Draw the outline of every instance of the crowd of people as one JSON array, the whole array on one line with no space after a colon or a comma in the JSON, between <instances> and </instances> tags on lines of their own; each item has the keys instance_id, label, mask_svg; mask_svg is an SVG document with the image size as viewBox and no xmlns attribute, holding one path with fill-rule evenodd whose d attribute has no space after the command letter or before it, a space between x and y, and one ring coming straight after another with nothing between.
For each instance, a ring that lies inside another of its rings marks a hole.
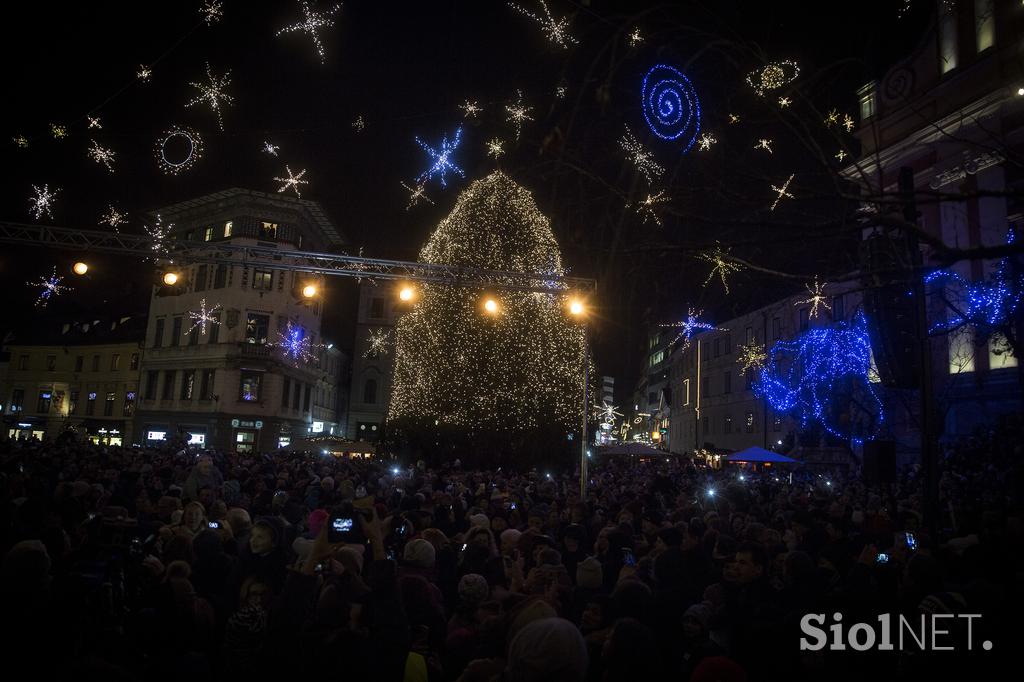
<instances>
[{"instance_id":1,"label":"crowd of people","mask_svg":"<svg viewBox=\"0 0 1024 682\"><path fill-rule=\"evenodd\" d=\"M1022 429L1009 425L949 447L942 459L938 523L924 523L917 473L909 469L893 484L871 485L853 471L709 469L683 457L643 462L610 459L592 464L585 498L572 472L464 470L457 461L437 468L411 463L338 459L318 453L244 454L98 446L73 440L0 442L3 614L9 656L26 661L45 678L101 674L108 679L260 679L288 675L419 681L546 681L836 679L942 677L1012 658L1024 564L1021 488ZM841 614L843 623L877 622L877 615L974 614L972 651L959 641L955 652L801 649L801 620L808 613Z\"/></svg>"}]
</instances>

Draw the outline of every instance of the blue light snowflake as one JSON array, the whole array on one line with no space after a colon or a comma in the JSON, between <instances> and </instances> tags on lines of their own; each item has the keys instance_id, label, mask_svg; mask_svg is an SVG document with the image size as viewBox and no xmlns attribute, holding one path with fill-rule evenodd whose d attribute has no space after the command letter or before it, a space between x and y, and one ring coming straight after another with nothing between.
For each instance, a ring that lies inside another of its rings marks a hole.
<instances>
[{"instance_id":1,"label":"blue light snowflake","mask_svg":"<svg viewBox=\"0 0 1024 682\"><path fill-rule=\"evenodd\" d=\"M462 128L458 127L451 142L447 136L442 137L441 143L436 149L422 141L419 137L414 138L420 146L430 157L433 164L417 178L418 183L422 184L432 179L436 175L438 176L442 187L446 187L446 173L450 171L464 178L466 173L452 160L454 153L461 141Z\"/></svg>"}]
</instances>

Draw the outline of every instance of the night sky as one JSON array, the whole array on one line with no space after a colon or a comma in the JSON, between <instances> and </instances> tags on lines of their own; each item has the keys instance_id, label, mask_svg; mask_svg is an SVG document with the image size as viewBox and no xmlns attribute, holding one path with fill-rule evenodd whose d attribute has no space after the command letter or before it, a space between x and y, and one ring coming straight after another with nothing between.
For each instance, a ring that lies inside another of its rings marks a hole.
<instances>
[{"instance_id":1,"label":"night sky","mask_svg":"<svg viewBox=\"0 0 1024 682\"><path fill-rule=\"evenodd\" d=\"M484 142L496 136L508 141L499 166L531 190L552 223L571 274L599 278L596 360L602 373L616 376L623 397L639 373L645 323L672 320L694 303L723 318L802 286L746 274L735 279L728 299L719 288L700 288L708 270L681 254L678 247L718 240L745 244L746 255L808 273L848 270L856 251L851 243L796 249L768 225L741 233L716 227L713 221L754 215L754 202L765 203L764 177L781 180L796 170L812 186L819 170L797 151L785 151L785 128L742 79L769 59L795 59L801 64L800 97L816 109L855 112L855 89L913 47L927 18L928 3L916 3L910 16L897 20L902 0L880 3L730 2L664 3L551 0L555 16L573 15L572 33L581 43L566 51L546 41L539 26L497 0L398 2L351 0L335 16L335 27L322 31L327 63L321 64L308 35L273 35L302 15L298 2L224 2L224 19L210 27L202 21L197 0L138 3L18 3L5 6L5 103L0 137L4 177L0 187L0 219L27 223L31 184L61 187L51 224L93 229L109 203L129 211L131 222L121 230L138 233L146 210L234 186L274 192L285 165L307 171L302 197L320 201L355 253L361 245L369 257L411 259L468 182L493 170ZM715 158L681 154L651 141L638 108L640 80L657 63L673 64L687 72L701 96L705 127L720 134ZM75 280L76 292L55 299L47 313L145 311L151 275L112 256L96 256L88 280ZM1 246L0 275L8 310L0 329L16 329L40 320L25 282L70 266L70 256L51 250ZM625 206L648 192L616 144L627 124L668 168L663 183L675 209L660 228L643 224ZM468 178L426 188L435 204L406 210L407 194L400 186L423 171L427 159L412 138L435 142L462 124L465 132L457 157ZM159 173L152 153L155 138L174 123L197 128L205 138L206 154L193 169L177 177ZM230 70L232 105L223 111L224 132L207 106L183 107L196 94L188 82L204 80L207 61L215 75ZM326 335L350 345L354 282L334 280ZM503 109L519 88L534 117L515 145ZM115 173L109 173L85 155L91 138L116 151ZM771 133L780 149L747 164L750 137ZM813 220L843 209L811 202L792 218ZM466 121L457 106L468 98L485 107L477 122ZM727 140L726 115L737 112L749 128ZM624 34L635 25L646 40L637 50L627 48ZM68 126L68 138L55 141L49 134L50 122ZM147 84L134 77L139 64L150 64L154 75ZM86 130L86 114L101 117L103 130ZM262 152L264 139L281 146L277 159ZM30 139L26 150L10 142L19 133ZM360 115L367 124L361 133L350 125ZM554 97L558 84L566 85L566 99ZM521 0L524 7L540 10L535 0Z\"/></svg>"}]
</instances>

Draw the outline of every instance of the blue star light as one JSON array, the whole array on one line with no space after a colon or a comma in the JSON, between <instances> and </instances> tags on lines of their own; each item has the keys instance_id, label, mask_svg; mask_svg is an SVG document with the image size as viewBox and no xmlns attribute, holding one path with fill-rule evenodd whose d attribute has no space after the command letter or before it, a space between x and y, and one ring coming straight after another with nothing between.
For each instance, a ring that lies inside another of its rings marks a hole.
<instances>
[{"instance_id":1,"label":"blue star light","mask_svg":"<svg viewBox=\"0 0 1024 682\"><path fill-rule=\"evenodd\" d=\"M308 364L316 358L315 349L320 346L312 344L305 331L301 326L294 325L288 320L285 331L278 331L278 340L270 345L279 347L284 355L293 360L297 365L300 361Z\"/></svg>"},{"instance_id":2,"label":"blue star light","mask_svg":"<svg viewBox=\"0 0 1024 682\"><path fill-rule=\"evenodd\" d=\"M430 157L433 164L417 178L417 182L422 184L432 179L435 175L439 176L441 186L446 188L446 172L451 171L461 177L465 177L464 171L453 162L453 155L461 140L462 130L460 126L455 132L454 137L450 143L447 136L443 137L437 150L416 137L415 140Z\"/></svg>"},{"instance_id":3,"label":"blue star light","mask_svg":"<svg viewBox=\"0 0 1024 682\"><path fill-rule=\"evenodd\" d=\"M680 350L685 350L689 347L690 341L693 336L697 331L708 330L719 330L719 328L710 323L704 322L699 319L702 312L691 307L685 320L679 322L660 325L662 326L679 328L681 330L672 343L676 343L683 338L683 344Z\"/></svg>"}]
</instances>

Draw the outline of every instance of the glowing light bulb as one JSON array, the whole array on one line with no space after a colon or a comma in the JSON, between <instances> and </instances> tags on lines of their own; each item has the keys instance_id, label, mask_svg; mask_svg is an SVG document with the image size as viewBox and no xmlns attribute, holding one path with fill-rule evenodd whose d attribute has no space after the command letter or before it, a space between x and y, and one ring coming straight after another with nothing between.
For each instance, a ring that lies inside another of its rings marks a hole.
<instances>
[{"instance_id":1,"label":"glowing light bulb","mask_svg":"<svg viewBox=\"0 0 1024 682\"><path fill-rule=\"evenodd\" d=\"M74 264L72 268L73 272L77 275L85 275L88 270L88 265L84 262L79 261Z\"/></svg>"},{"instance_id":2,"label":"glowing light bulb","mask_svg":"<svg viewBox=\"0 0 1024 682\"><path fill-rule=\"evenodd\" d=\"M489 313L496 313L498 309L498 303L493 299L490 298L485 301L484 306L485 310Z\"/></svg>"},{"instance_id":3,"label":"glowing light bulb","mask_svg":"<svg viewBox=\"0 0 1024 682\"><path fill-rule=\"evenodd\" d=\"M305 285L302 291L302 295L306 298L312 298L317 295L318 291L317 287L313 284Z\"/></svg>"},{"instance_id":4,"label":"glowing light bulb","mask_svg":"<svg viewBox=\"0 0 1024 682\"><path fill-rule=\"evenodd\" d=\"M410 286L405 286L400 290L399 295L400 300L405 301L410 301L414 296L414 289Z\"/></svg>"},{"instance_id":5,"label":"glowing light bulb","mask_svg":"<svg viewBox=\"0 0 1024 682\"><path fill-rule=\"evenodd\" d=\"M173 272L166 272L163 277L163 283L166 285L171 286L175 285L178 280L178 274Z\"/></svg>"},{"instance_id":6,"label":"glowing light bulb","mask_svg":"<svg viewBox=\"0 0 1024 682\"><path fill-rule=\"evenodd\" d=\"M570 304L570 311L572 315L578 316L583 314L584 310L584 306L582 302L578 300L572 300Z\"/></svg>"}]
</instances>

